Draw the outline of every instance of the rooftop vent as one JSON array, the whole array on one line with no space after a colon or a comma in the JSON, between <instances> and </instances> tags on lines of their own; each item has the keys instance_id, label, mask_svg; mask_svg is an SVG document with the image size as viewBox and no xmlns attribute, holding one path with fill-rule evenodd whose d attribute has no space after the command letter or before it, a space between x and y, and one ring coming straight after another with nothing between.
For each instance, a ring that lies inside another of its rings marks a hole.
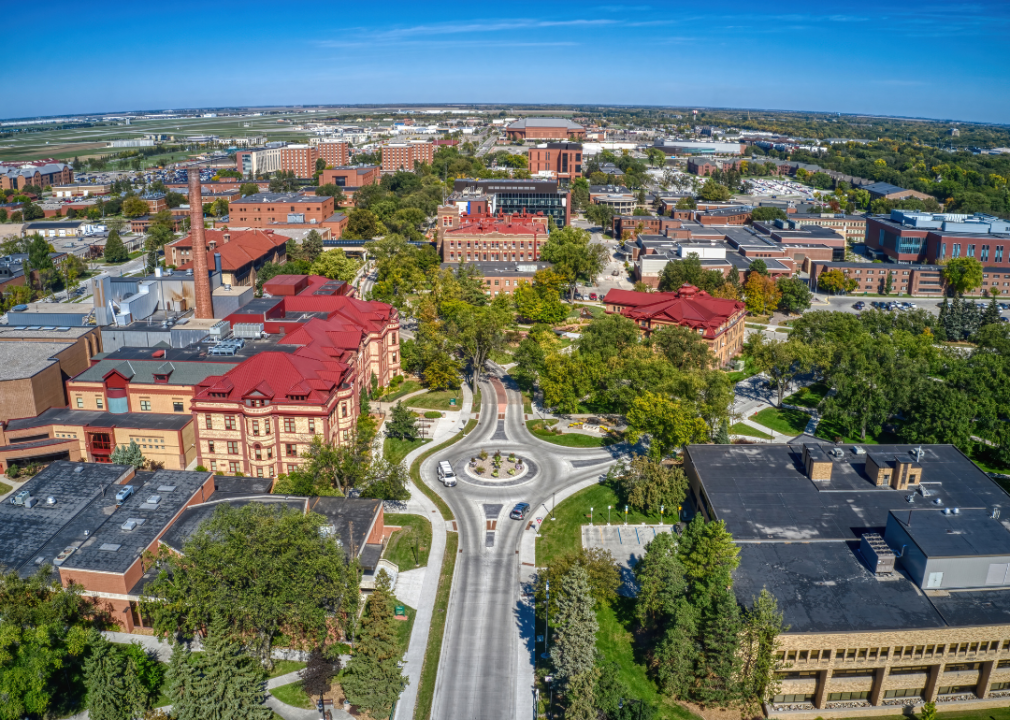
<instances>
[{"instance_id":1,"label":"rooftop vent","mask_svg":"<svg viewBox=\"0 0 1010 720\"><path fill-rule=\"evenodd\" d=\"M111 552L116 552L120 549L121 545L112 543L104 543L98 548L100 551Z\"/></svg>"},{"instance_id":2,"label":"rooftop vent","mask_svg":"<svg viewBox=\"0 0 1010 720\"><path fill-rule=\"evenodd\" d=\"M853 453L857 455L866 455L866 450L863 448L859 446L853 446Z\"/></svg>"},{"instance_id":3,"label":"rooftop vent","mask_svg":"<svg viewBox=\"0 0 1010 720\"><path fill-rule=\"evenodd\" d=\"M955 507L951 509L952 514L957 515L959 514L959 508Z\"/></svg>"},{"instance_id":4,"label":"rooftop vent","mask_svg":"<svg viewBox=\"0 0 1010 720\"><path fill-rule=\"evenodd\" d=\"M177 487L173 485L162 485L157 488L158 492L162 492L166 493L174 491Z\"/></svg>"},{"instance_id":5,"label":"rooftop vent","mask_svg":"<svg viewBox=\"0 0 1010 720\"><path fill-rule=\"evenodd\" d=\"M84 468L82 464L81 466L76 467L74 470L75 473L82 473Z\"/></svg>"},{"instance_id":6,"label":"rooftop vent","mask_svg":"<svg viewBox=\"0 0 1010 720\"><path fill-rule=\"evenodd\" d=\"M56 497L49 495L46 500L46 505L51 506L55 506L57 503Z\"/></svg>"},{"instance_id":7,"label":"rooftop vent","mask_svg":"<svg viewBox=\"0 0 1010 720\"><path fill-rule=\"evenodd\" d=\"M121 529L125 531L131 531L145 523L145 519L141 518L129 518L121 525Z\"/></svg>"},{"instance_id":8,"label":"rooftop vent","mask_svg":"<svg viewBox=\"0 0 1010 720\"><path fill-rule=\"evenodd\" d=\"M147 504L155 505L159 504L162 499L160 495L155 494L148 497L146 501Z\"/></svg>"}]
</instances>

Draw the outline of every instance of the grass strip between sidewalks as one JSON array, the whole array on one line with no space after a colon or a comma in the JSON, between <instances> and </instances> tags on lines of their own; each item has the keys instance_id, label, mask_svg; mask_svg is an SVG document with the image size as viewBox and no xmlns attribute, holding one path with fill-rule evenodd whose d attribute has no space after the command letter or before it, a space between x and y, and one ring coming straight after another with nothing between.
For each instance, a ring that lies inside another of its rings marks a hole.
<instances>
[{"instance_id":1,"label":"grass strip between sidewalks","mask_svg":"<svg viewBox=\"0 0 1010 720\"><path fill-rule=\"evenodd\" d=\"M418 688L414 714L415 720L426 720L430 718L448 608L449 599L458 549L459 538L458 533L447 533L446 543L429 632ZM473 430L479 422L475 420L470 420L460 434L420 455L411 466L410 471L411 478L417 487L437 505L444 520L454 520L454 515L444 500L421 479L420 466L427 457L459 441Z\"/></svg>"}]
</instances>

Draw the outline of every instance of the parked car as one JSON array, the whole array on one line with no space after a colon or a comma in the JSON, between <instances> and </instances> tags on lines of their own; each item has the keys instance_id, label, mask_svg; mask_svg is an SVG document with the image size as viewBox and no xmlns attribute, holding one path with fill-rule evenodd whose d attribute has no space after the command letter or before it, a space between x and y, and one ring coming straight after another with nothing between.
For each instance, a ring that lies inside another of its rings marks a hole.
<instances>
[{"instance_id":1,"label":"parked car","mask_svg":"<svg viewBox=\"0 0 1010 720\"><path fill-rule=\"evenodd\" d=\"M599 299L598 298L598 294L594 292L593 292L589 294L589 299L594 301Z\"/></svg>"},{"instance_id":2,"label":"parked car","mask_svg":"<svg viewBox=\"0 0 1010 720\"><path fill-rule=\"evenodd\" d=\"M524 520L531 509L530 503L517 503L510 513L510 519Z\"/></svg>"},{"instance_id":3,"label":"parked car","mask_svg":"<svg viewBox=\"0 0 1010 720\"><path fill-rule=\"evenodd\" d=\"M865 303L861 301L854 303L853 308L857 310L863 310L865 307Z\"/></svg>"}]
</instances>

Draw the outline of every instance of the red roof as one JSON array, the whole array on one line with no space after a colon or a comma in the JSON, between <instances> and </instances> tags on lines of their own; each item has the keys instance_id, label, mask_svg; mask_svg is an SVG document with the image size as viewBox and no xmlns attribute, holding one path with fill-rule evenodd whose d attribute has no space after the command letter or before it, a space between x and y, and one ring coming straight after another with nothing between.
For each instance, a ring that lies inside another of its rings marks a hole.
<instances>
[{"instance_id":1,"label":"red roof","mask_svg":"<svg viewBox=\"0 0 1010 720\"><path fill-rule=\"evenodd\" d=\"M212 376L200 383L195 394L195 399L206 400L228 400L237 403L247 398L261 398L286 402L304 402L308 404L324 404L333 391L343 380L350 367L345 363L331 360L323 361L294 354L278 352L263 352L249 358L223 376Z\"/></svg>"},{"instance_id":2,"label":"red roof","mask_svg":"<svg viewBox=\"0 0 1010 720\"><path fill-rule=\"evenodd\" d=\"M527 214L513 214L510 219L500 212L498 215L484 214L469 215L464 213L461 217L461 225L457 228L446 230L444 236L461 235L465 236L498 233L506 235L514 235L547 236L545 216L539 214L535 216Z\"/></svg>"},{"instance_id":3,"label":"red roof","mask_svg":"<svg viewBox=\"0 0 1010 720\"><path fill-rule=\"evenodd\" d=\"M214 253L220 253L222 262L222 269L226 271L236 271L257 260L274 252L276 248L285 244L288 238L268 230L253 229L243 230L223 229L205 229L205 240L207 247L209 267L214 267ZM187 236L168 245L173 247L192 249L191 235ZM191 267L191 261L178 266L180 270ZM216 246L211 248L212 241ZM224 239L227 233L228 239Z\"/></svg>"},{"instance_id":4,"label":"red roof","mask_svg":"<svg viewBox=\"0 0 1010 720\"><path fill-rule=\"evenodd\" d=\"M695 329L704 329L706 337L714 337L718 328L734 315L745 308L745 303L736 300L716 298L693 286L685 284L675 292L653 293L611 289L604 298L604 304L617 306L622 315L636 321L648 320L663 324L675 324Z\"/></svg>"}]
</instances>

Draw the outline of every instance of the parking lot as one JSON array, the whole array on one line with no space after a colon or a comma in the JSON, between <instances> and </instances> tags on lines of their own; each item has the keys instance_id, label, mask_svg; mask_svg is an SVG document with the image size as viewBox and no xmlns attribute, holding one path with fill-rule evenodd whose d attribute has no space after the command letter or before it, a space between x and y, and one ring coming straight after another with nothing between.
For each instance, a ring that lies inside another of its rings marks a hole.
<instances>
[{"instance_id":1,"label":"parking lot","mask_svg":"<svg viewBox=\"0 0 1010 720\"><path fill-rule=\"evenodd\" d=\"M582 546L586 549L599 548L609 551L619 565L622 581L621 594L632 592L634 588L633 568L644 555L648 544L660 533L672 532L674 525L625 525L621 524L607 525L599 522L598 524L582 526ZM599 508L597 517L605 521L608 511L604 508ZM619 522L620 512L619 507L612 510L613 520Z\"/></svg>"}]
</instances>

